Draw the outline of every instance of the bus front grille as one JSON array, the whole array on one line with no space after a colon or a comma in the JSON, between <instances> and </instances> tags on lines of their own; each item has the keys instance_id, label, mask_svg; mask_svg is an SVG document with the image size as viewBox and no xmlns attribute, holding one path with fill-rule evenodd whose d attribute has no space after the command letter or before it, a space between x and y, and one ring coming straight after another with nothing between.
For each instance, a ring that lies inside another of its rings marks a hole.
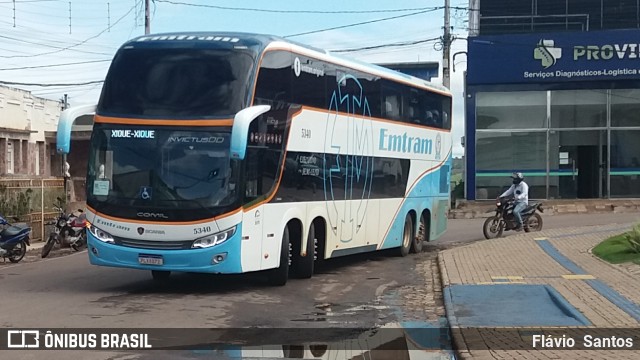
<instances>
[{"instance_id":1,"label":"bus front grille","mask_svg":"<svg viewBox=\"0 0 640 360\"><path fill-rule=\"evenodd\" d=\"M123 246L136 248L147 249L170 250L178 250L191 249L191 246L194 240L180 241L166 241L148 240L130 239L118 237L114 237L115 244Z\"/></svg>"}]
</instances>

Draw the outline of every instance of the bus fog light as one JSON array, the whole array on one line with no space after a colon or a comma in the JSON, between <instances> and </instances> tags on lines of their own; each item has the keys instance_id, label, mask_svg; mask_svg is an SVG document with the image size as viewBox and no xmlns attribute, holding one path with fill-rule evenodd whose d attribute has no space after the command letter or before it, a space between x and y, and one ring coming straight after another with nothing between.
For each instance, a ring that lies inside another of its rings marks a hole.
<instances>
[{"instance_id":1,"label":"bus fog light","mask_svg":"<svg viewBox=\"0 0 640 360\"><path fill-rule=\"evenodd\" d=\"M226 252L224 253L217 254L212 257L212 264L218 264L226 260L227 254Z\"/></svg>"}]
</instances>

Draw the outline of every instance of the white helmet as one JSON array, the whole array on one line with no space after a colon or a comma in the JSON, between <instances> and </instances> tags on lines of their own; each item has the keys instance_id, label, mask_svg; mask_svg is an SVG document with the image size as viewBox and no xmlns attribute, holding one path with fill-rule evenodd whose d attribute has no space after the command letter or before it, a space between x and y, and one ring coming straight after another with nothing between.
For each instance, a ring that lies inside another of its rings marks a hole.
<instances>
[{"instance_id":1,"label":"white helmet","mask_svg":"<svg viewBox=\"0 0 640 360\"><path fill-rule=\"evenodd\" d=\"M513 174L512 172L511 178L512 178L514 183L520 183L524 178L523 174L520 172L514 172Z\"/></svg>"}]
</instances>

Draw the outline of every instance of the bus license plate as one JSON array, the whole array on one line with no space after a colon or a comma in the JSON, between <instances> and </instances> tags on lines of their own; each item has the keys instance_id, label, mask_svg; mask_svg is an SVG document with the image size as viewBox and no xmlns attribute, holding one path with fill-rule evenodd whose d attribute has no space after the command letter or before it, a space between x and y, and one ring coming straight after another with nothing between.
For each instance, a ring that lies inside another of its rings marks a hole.
<instances>
[{"instance_id":1,"label":"bus license plate","mask_svg":"<svg viewBox=\"0 0 640 360\"><path fill-rule=\"evenodd\" d=\"M139 264L152 265L163 265L163 259L161 255L139 255Z\"/></svg>"}]
</instances>

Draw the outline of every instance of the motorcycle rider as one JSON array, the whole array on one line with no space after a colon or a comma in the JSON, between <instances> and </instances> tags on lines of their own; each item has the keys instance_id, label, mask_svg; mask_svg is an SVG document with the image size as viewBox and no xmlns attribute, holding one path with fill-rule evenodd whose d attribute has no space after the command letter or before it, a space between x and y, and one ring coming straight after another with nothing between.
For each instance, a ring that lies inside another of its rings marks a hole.
<instances>
[{"instance_id":1,"label":"motorcycle rider","mask_svg":"<svg viewBox=\"0 0 640 360\"><path fill-rule=\"evenodd\" d=\"M528 203L528 192L529 188L528 184L524 181L524 177L522 173L518 172L514 172L511 177L513 183L508 190L503 193L498 199L509 196L513 196L514 200L515 200L513 212L517 222L517 226L515 230L518 231L522 230L523 226L522 211L527 207Z\"/></svg>"}]
</instances>

